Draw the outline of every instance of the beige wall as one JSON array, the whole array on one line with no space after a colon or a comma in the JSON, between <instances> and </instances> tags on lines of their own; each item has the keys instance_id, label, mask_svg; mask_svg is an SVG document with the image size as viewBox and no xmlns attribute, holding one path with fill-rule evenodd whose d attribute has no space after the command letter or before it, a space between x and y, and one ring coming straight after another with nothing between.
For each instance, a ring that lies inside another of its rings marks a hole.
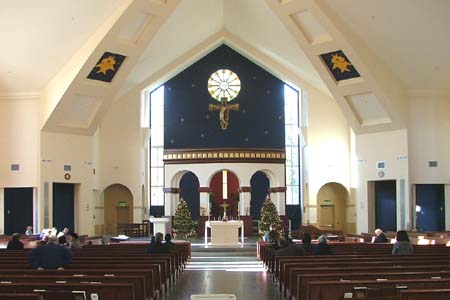
<instances>
[{"instance_id":1,"label":"beige wall","mask_svg":"<svg viewBox=\"0 0 450 300\"><path fill-rule=\"evenodd\" d=\"M39 132L38 103L37 99L18 99L16 100L0 100L0 151L1 155L0 160L0 187L35 187L39 186ZM11 171L10 164L20 164L20 171Z\"/></svg>"},{"instance_id":2,"label":"beige wall","mask_svg":"<svg viewBox=\"0 0 450 300\"><path fill-rule=\"evenodd\" d=\"M408 140L410 164L410 180L412 184L450 183L450 140L449 136L450 130L450 96L446 97L414 97L410 99L410 104L408 124ZM438 167L434 168L430 168L427 163L431 160L438 160Z\"/></svg>"},{"instance_id":3,"label":"beige wall","mask_svg":"<svg viewBox=\"0 0 450 300\"><path fill-rule=\"evenodd\" d=\"M33 98L21 98L6 100L0 100L0 235L4 232L4 187L33 187L35 188L39 186L40 151L39 126L39 113L38 99ZM11 171L11 164L20 164L20 171Z\"/></svg>"},{"instance_id":4,"label":"beige wall","mask_svg":"<svg viewBox=\"0 0 450 300\"><path fill-rule=\"evenodd\" d=\"M342 184L349 192L350 184L350 130L346 118L341 111L334 99L316 90L312 89L308 92L308 109L309 125L307 128L307 153L306 162L307 168L306 173L307 185L305 189L305 205L307 209L303 219L304 223L309 222L312 224L317 224L317 196L320 188L325 184L329 182L334 182Z\"/></svg>"},{"instance_id":5,"label":"beige wall","mask_svg":"<svg viewBox=\"0 0 450 300\"><path fill-rule=\"evenodd\" d=\"M415 184L445 184L446 196L446 230L450 230L450 161L449 157L450 149L450 141L449 137L450 127L450 96L438 96L421 96L411 97L408 122L408 136L410 181L413 189ZM430 160L434 160L438 162L438 166L431 168L427 165ZM415 205L414 191L412 191L412 205ZM415 225L415 221L411 225Z\"/></svg>"},{"instance_id":6,"label":"beige wall","mask_svg":"<svg viewBox=\"0 0 450 300\"><path fill-rule=\"evenodd\" d=\"M408 153L407 130L394 131L377 133L356 135L356 152L358 163L358 182L356 200L357 228L357 232L366 232L373 231L373 203L369 202L369 199L373 199L372 194L368 192L368 182L379 180L396 180L397 184L397 228L404 228L410 220L409 199L409 194ZM379 176L379 171L376 167L376 163L383 161L386 163L386 169L383 170L384 176ZM403 194L405 205L403 211L400 203ZM405 188L401 188L401 180L403 180ZM402 224L402 215L403 214L404 223Z\"/></svg>"},{"instance_id":7,"label":"beige wall","mask_svg":"<svg viewBox=\"0 0 450 300\"><path fill-rule=\"evenodd\" d=\"M75 230L84 234L94 234L94 198L97 194L93 189L94 176L93 169L95 166L93 163L93 155L94 151L93 144L93 136L86 136L54 133L42 132L41 137L42 144L41 147L42 158L41 177L42 187L45 182L49 182L49 196L48 200L49 220L49 225L52 225L52 182L75 183ZM40 226L43 226L43 219L44 213L43 208L45 199L41 188L40 198L41 212L40 216L41 218ZM72 172L65 172L63 168L64 164L68 164L72 165ZM70 173L71 177L69 181L64 178L64 173Z\"/></svg>"},{"instance_id":8,"label":"beige wall","mask_svg":"<svg viewBox=\"0 0 450 300\"><path fill-rule=\"evenodd\" d=\"M148 210L142 206L141 185L144 181L145 170L141 164L141 159L143 148L143 142L141 138L140 115L140 95L136 93L133 97L127 98L122 98L114 102L105 117L98 131L99 141L99 149L100 175L99 188L102 192L107 186L118 183L124 185L131 191L134 201L134 205L133 216L134 222L141 222L145 216L144 213ZM102 204L99 202L98 210L102 210Z\"/></svg>"}]
</instances>

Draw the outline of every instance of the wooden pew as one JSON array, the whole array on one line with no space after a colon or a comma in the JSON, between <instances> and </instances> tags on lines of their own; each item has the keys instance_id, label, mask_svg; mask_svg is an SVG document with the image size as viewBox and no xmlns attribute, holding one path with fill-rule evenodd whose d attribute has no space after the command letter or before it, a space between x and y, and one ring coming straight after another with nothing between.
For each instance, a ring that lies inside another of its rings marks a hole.
<instances>
[{"instance_id":1,"label":"wooden pew","mask_svg":"<svg viewBox=\"0 0 450 300\"><path fill-rule=\"evenodd\" d=\"M400 293L400 300L431 300L429 299L436 300L449 300L450 298L450 289L438 289L428 290L420 289L415 289L413 290L402 290Z\"/></svg>"},{"instance_id":2,"label":"wooden pew","mask_svg":"<svg viewBox=\"0 0 450 300\"><path fill-rule=\"evenodd\" d=\"M25 293L0 293L0 299L5 300L42 300L39 294L35 293L23 294Z\"/></svg>"},{"instance_id":3,"label":"wooden pew","mask_svg":"<svg viewBox=\"0 0 450 300\"><path fill-rule=\"evenodd\" d=\"M383 281L371 280L333 281L313 281L308 283L307 290L307 300L329 300L344 299L345 293L355 293L363 291L366 298L371 296L384 297L400 297L400 290L405 289L446 289L450 288L450 278L443 279L410 279L388 280Z\"/></svg>"},{"instance_id":4,"label":"wooden pew","mask_svg":"<svg viewBox=\"0 0 450 300\"><path fill-rule=\"evenodd\" d=\"M161 291L163 286L166 290L171 278L174 279L174 274L182 269L190 254L190 244L183 242L176 245L176 252L165 255L149 255L145 253L147 246L146 244L111 246L89 246L82 249L75 250L72 264L63 271L54 271L57 272L69 272L76 271L79 273L91 273L95 270L102 270L102 272L116 273L125 270L129 271L146 272L145 293L147 297L157 297ZM12 251L0 250L0 273L8 273L13 272L18 269L19 273L31 271L27 261L27 256L30 250L20 250ZM42 272L53 272L51 271L39 271Z\"/></svg>"},{"instance_id":5,"label":"wooden pew","mask_svg":"<svg viewBox=\"0 0 450 300\"><path fill-rule=\"evenodd\" d=\"M284 257L277 257L275 261L278 261L278 268L275 276L283 285L289 279L288 275L290 267L295 267L299 266L303 267L314 266L320 268L340 266L348 267L355 265L359 266L376 264L377 267L384 265L398 265L398 266L407 264L416 265L425 262L431 265L435 263L439 265L443 262L450 262L450 255L429 255L407 256L391 256L393 255L384 256L380 255L376 256L369 255L359 256L355 256L342 256L312 257L303 256L291 257L286 256Z\"/></svg>"},{"instance_id":6,"label":"wooden pew","mask_svg":"<svg viewBox=\"0 0 450 300\"><path fill-rule=\"evenodd\" d=\"M354 267L337 267L327 268L307 267L296 266L289 269L289 274L288 276L289 280L286 280L284 292L289 291L291 295L296 297L299 289L301 293L301 288L305 288L301 284L301 280L302 276L329 275L335 275L337 274L341 276L340 278L345 278L347 275L352 276L352 274L383 274L377 277L382 278L384 274L398 273L404 273L404 274L420 272L431 273L437 274L441 272L443 273L450 272L450 267L443 267L439 265L426 265L428 266L419 265L415 266L390 266L368 267L364 267L358 266Z\"/></svg>"},{"instance_id":7,"label":"wooden pew","mask_svg":"<svg viewBox=\"0 0 450 300\"><path fill-rule=\"evenodd\" d=\"M450 279L450 269L444 272L439 271L429 272L395 272L395 270L382 273L382 274L377 270L370 274L371 270L367 270L363 273L349 273L345 274L339 273L309 274L297 274L297 280L296 284L292 285L291 293L290 295L296 299L307 299L307 290L309 282L318 281L331 281L354 280L375 280L379 281L409 279L432 279L445 278Z\"/></svg>"},{"instance_id":8,"label":"wooden pew","mask_svg":"<svg viewBox=\"0 0 450 300\"><path fill-rule=\"evenodd\" d=\"M95 270L59 270L61 271L53 270L2 270L1 272L2 276L9 276L7 275L16 276L63 276L61 277L68 276L81 279L82 280L91 276L97 276L109 278L111 277L134 276L140 276L144 277L145 289L145 294L147 298L151 298L156 299L159 295L160 291L154 287L152 278L153 274L153 271L145 270L122 269L120 270L107 270L97 269Z\"/></svg>"},{"instance_id":9,"label":"wooden pew","mask_svg":"<svg viewBox=\"0 0 450 300\"><path fill-rule=\"evenodd\" d=\"M90 299L92 294L97 294L99 299L118 300L125 300L134 299L134 291L132 283L119 283L111 284L107 283L103 284L79 283L67 283L63 284L53 283L0 283L0 293L38 293L44 295L44 299L46 294L55 291L82 291L86 292L87 299Z\"/></svg>"},{"instance_id":10,"label":"wooden pew","mask_svg":"<svg viewBox=\"0 0 450 300\"><path fill-rule=\"evenodd\" d=\"M132 283L135 295L135 300L146 300L145 279L143 275L137 276L139 275L128 276L130 275L112 276L90 275L79 276L55 274L54 275L42 274L36 271L34 275L25 274L21 275L0 274L0 282L4 283L8 282L21 283L58 283L62 284L71 283L94 283L103 284L108 283L112 284L119 283Z\"/></svg>"}]
</instances>

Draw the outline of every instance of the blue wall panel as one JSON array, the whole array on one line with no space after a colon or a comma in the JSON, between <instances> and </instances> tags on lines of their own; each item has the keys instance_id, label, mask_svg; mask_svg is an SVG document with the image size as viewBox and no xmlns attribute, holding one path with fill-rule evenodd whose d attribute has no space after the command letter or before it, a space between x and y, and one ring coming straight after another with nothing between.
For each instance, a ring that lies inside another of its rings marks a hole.
<instances>
[{"instance_id":1,"label":"blue wall panel","mask_svg":"<svg viewBox=\"0 0 450 300\"><path fill-rule=\"evenodd\" d=\"M222 45L171 79L165 83L164 136L164 148L169 149L216 148L259 148L284 149L284 83L260 67L225 45ZM228 69L236 73L240 78L242 87L238 96L228 104L240 103L240 111L230 111L230 117L228 129L221 129L218 111L208 111L208 104L221 104L211 97L207 89L207 84L209 76L219 69Z\"/></svg>"}]
</instances>

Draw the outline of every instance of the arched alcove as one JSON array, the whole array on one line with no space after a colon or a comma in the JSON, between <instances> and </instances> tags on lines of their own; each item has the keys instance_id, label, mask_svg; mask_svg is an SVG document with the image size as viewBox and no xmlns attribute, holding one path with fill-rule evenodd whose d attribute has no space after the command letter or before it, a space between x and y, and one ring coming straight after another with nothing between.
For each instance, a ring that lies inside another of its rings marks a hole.
<instances>
[{"instance_id":1,"label":"arched alcove","mask_svg":"<svg viewBox=\"0 0 450 300\"><path fill-rule=\"evenodd\" d=\"M334 182L330 182L323 185L319 190L317 195L318 215L318 227L323 230L337 230L346 231L346 205L348 198L348 192L342 184Z\"/></svg>"},{"instance_id":2,"label":"arched alcove","mask_svg":"<svg viewBox=\"0 0 450 300\"><path fill-rule=\"evenodd\" d=\"M256 171L252 176L250 181L251 189L250 212L251 217L252 216L253 220L260 220L260 211L267 194L269 193L270 183L269 178L265 172L261 171Z\"/></svg>"},{"instance_id":3,"label":"arched alcove","mask_svg":"<svg viewBox=\"0 0 450 300\"><path fill-rule=\"evenodd\" d=\"M181 178L179 186L180 190L180 198L183 198L186 202L190 211L193 220L197 221L199 217L200 213L200 198L198 189L199 187L199 182L198 178L195 174L191 172L186 172Z\"/></svg>"},{"instance_id":4,"label":"arched alcove","mask_svg":"<svg viewBox=\"0 0 450 300\"><path fill-rule=\"evenodd\" d=\"M130 190L125 186L121 184L112 184L106 188L103 192L104 206L104 226L103 231L105 234L116 235L118 234L117 227L118 224L131 223L133 222L133 196Z\"/></svg>"},{"instance_id":5,"label":"arched alcove","mask_svg":"<svg viewBox=\"0 0 450 300\"><path fill-rule=\"evenodd\" d=\"M211 179L209 187L213 195L213 203L211 203L211 217L218 217L222 216L224 212L224 208L220 206L225 202L229 205L227 209L227 215L233 217L238 217L239 186L239 182L238 178L235 173L234 173L227 169L227 186L226 197L224 197L223 185L223 169L218 172L214 173Z\"/></svg>"}]
</instances>

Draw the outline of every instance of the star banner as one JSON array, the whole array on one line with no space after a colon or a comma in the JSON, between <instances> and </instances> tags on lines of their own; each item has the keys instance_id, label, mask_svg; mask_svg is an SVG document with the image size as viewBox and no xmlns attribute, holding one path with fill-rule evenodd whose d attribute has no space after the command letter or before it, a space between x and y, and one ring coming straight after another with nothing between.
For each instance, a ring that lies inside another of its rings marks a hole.
<instances>
[{"instance_id":1,"label":"star banner","mask_svg":"<svg viewBox=\"0 0 450 300\"><path fill-rule=\"evenodd\" d=\"M97 80L105 82L111 82L118 71L126 56L109 52L105 52L94 67L87 77L88 78L93 80Z\"/></svg>"},{"instance_id":2,"label":"star banner","mask_svg":"<svg viewBox=\"0 0 450 300\"><path fill-rule=\"evenodd\" d=\"M335 79L336 81L340 81L348 79L360 77L360 75L354 66L350 62L348 58L345 55L341 49L336 51L327 53L320 55L322 59Z\"/></svg>"}]
</instances>

